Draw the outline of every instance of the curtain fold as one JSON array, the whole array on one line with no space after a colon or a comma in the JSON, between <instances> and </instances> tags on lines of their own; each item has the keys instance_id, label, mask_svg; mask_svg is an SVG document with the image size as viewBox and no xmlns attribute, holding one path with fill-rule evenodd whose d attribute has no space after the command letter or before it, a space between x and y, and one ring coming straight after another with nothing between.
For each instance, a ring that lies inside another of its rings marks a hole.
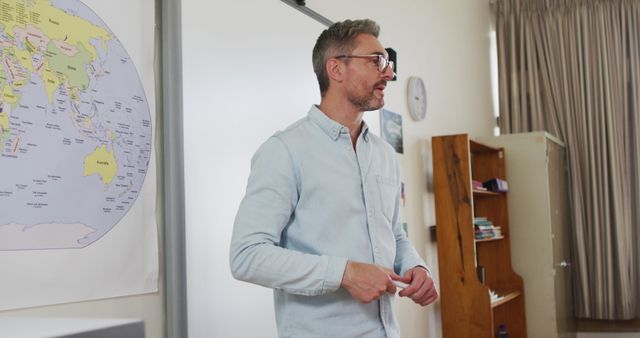
<instances>
[{"instance_id":1,"label":"curtain fold","mask_svg":"<svg viewBox=\"0 0 640 338\"><path fill-rule=\"evenodd\" d=\"M640 183L638 179L640 142L639 136L640 58L640 0L497 0L495 5L499 71L500 126L502 134L545 130L561 138L567 145L571 215L575 315L580 318L625 320L635 318L640 310L640 273L637 244L640 237L638 230Z\"/></svg>"}]
</instances>

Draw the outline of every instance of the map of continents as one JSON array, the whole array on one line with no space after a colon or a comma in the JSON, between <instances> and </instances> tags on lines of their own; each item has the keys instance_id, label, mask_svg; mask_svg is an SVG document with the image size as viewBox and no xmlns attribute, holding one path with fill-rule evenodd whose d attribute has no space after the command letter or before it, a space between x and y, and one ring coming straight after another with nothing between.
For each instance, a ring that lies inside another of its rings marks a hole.
<instances>
[{"instance_id":1,"label":"map of continents","mask_svg":"<svg viewBox=\"0 0 640 338\"><path fill-rule=\"evenodd\" d=\"M118 223L134 204L144 181L151 155L152 129L148 104L136 69L122 45L101 19L84 4L76 0L0 0L0 250L19 250L84 247L98 240Z\"/></svg>"}]
</instances>

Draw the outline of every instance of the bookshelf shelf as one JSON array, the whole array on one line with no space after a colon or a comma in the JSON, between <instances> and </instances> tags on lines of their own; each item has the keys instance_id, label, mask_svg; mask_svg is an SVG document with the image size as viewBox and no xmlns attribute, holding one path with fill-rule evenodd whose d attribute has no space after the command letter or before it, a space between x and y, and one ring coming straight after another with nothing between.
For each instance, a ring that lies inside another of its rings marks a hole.
<instances>
[{"instance_id":1,"label":"bookshelf shelf","mask_svg":"<svg viewBox=\"0 0 640 338\"><path fill-rule=\"evenodd\" d=\"M521 291L515 291L510 293L509 293L502 298L496 301L491 303L491 307L494 308L509 302L515 299L521 295Z\"/></svg>"},{"instance_id":2,"label":"bookshelf shelf","mask_svg":"<svg viewBox=\"0 0 640 338\"><path fill-rule=\"evenodd\" d=\"M476 239L475 241L476 243L487 242L500 240L504 239L504 236L497 236L499 237L488 238L480 239Z\"/></svg>"},{"instance_id":3,"label":"bookshelf shelf","mask_svg":"<svg viewBox=\"0 0 640 338\"><path fill-rule=\"evenodd\" d=\"M498 148L493 147L471 140L469 140L469 148L472 153L493 153L498 152L501 150Z\"/></svg>"},{"instance_id":4,"label":"bookshelf shelf","mask_svg":"<svg viewBox=\"0 0 640 338\"><path fill-rule=\"evenodd\" d=\"M483 182L496 178L507 180L505 166L504 150L473 141L465 134L433 137L432 142L433 151L434 185L441 305L442 337L471 338L493 338L503 323L512 337L527 338L524 285L522 278L513 271L511 261L507 193L472 189L473 180ZM475 234L492 228L494 224L499 225L502 236L475 240ZM489 290L495 290L502 297L492 303ZM482 266L482 277L478 276L478 266Z\"/></svg>"},{"instance_id":5,"label":"bookshelf shelf","mask_svg":"<svg viewBox=\"0 0 640 338\"><path fill-rule=\"evenodd\" d=\"M473 192L474 197L484 197L497 196L502 195L502 193L496 192L491 191L479 190L474 189Z\"/></svg>"}]
</instances>

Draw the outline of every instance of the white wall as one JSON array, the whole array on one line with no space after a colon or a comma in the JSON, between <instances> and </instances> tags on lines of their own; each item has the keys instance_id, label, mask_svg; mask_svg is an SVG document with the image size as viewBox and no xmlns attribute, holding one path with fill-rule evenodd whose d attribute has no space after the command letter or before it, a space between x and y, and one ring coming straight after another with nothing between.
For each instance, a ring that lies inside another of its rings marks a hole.
<instances>
[{"instance_id":1,"label":"white wall","mask_svg":"<svg viewBox=\"0 0 640 338\"><path fill-rule=\"evenodd\" d=\"M276 337L271 290L232 280L228 265L228 250L235 212L244 193L252 154L267 137L305 115L310 105L320 101L311 63L311 50L323 26L279 1L215 1L193 0L182 3L183 42L185 154L189 328L190 338L219 337ZM490 15L487 2L474 0L427 1L421 0L354 0L350 1L308 0L306 5L334 21L350 18L370 17L382 26L380 41L398 52L399 81L389 84L386 91L387 108L403 115L405 155L400 156L407 187L407 203L403 216L409 224L409 236L437 274L436 245L428 240L427 226L435 223L432 194L426 190L425 163L430 164L430 137L438 134L467 133L474 135L491 135L493 126L489 66L489 33ZM440 337L438 304L422 309L403 300L398 308L404 337ZM405 100L408 76L422 76L428 91L428 114L423 122L412 122L408 115ZM370 112L367 119L377 121L377 113Z\"/></svg>"}]
</instances>

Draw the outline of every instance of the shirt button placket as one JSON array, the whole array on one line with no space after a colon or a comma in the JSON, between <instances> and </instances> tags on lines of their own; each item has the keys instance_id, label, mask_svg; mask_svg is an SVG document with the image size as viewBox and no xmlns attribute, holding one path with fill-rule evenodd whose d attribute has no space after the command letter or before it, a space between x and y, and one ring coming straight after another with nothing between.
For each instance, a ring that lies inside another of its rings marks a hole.
<instances>
[{"instance_id":1,"label":"shirt button placket","mask_svg":"<svg viewBox=\"0 0 640 338\"><path fill-rule=\"evenodd\" d=\"M382 297L380 300L380 316L385 332L389 338L389 334L387 329L388 325L387 317L387 311L386 311L388 304L388 297Z\"/></svg>"}]
</instances>

